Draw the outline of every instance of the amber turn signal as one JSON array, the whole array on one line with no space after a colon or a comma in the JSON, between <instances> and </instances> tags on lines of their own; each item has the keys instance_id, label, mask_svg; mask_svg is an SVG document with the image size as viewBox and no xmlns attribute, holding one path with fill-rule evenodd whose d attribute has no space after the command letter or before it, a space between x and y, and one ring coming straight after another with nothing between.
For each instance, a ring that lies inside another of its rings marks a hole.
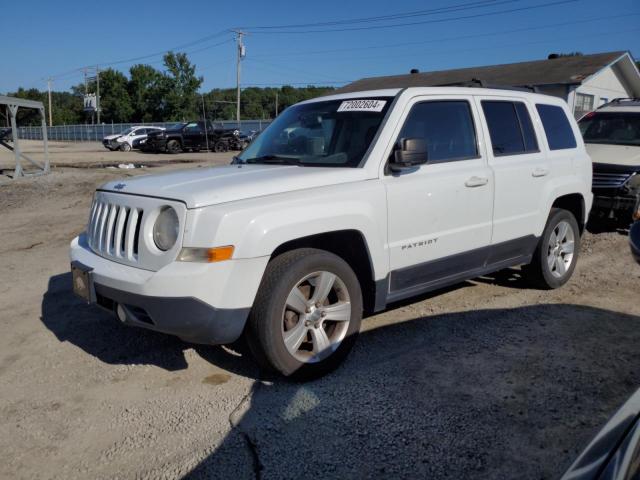
<instances>
[{"instance_id":1,"label":"amber turn signal","mask_svg":"<svg viewBox=\"0 0 640 480\"><path fill-rule=\"evenodd\" d=\"M231 259L234 251L234 246L221 246L223 247L205 248L194 248L186 247L182 249L178 257L178 261L193 262L206 262L210 263L223 261Z\"/></svg>"}]
</instances>

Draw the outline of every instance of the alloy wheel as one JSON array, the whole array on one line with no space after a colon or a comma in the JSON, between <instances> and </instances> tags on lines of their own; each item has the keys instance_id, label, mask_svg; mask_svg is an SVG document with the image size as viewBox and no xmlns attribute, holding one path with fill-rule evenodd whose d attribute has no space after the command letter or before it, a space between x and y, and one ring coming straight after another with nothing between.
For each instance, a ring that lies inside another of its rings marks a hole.
<instances>
[{"instance_id":1,"label":"alloy wheel","mask_svg":"<svg viewBox=\"0 0 640 480\"><path fill-rule=\"evenodd\" d=\"M336 275L327 271L318 271L305 276L294 285L287 298L282 316L282 335L286 349L296 359L305 363L314 363L322 361L335 352L345 337L348 330L351 317L351 303L349 293L344 282Z\"/></svg>"},{"instance_id":2,"label":"alloy wheel","mask_svg":"<svg viewBox=\"0 0 640 480\"><path fill-rule=\"evenodd\" d=\"M561 220L552 231L549 239L548 246L547 259L549 270L554 277L558 278L562 278L570 268L574 258L575 240L575 234L568 221Z\"/></svg>"}]
</instances>

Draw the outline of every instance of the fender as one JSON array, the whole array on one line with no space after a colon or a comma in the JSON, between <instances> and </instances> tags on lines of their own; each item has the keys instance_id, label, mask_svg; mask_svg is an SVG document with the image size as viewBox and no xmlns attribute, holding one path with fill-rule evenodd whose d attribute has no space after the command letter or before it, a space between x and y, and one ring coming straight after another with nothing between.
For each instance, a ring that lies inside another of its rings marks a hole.
<instances>
[{"instance_id":1,"label":"fender","mask_svg":"<svg viewBox=\"0 0 640 480\"><path fill-rule=\"evenodd\" d=\"M383 184L374 180L357 182L347 185L338 185L284 193L189 210L183 246L192 247L205 247L231 245L235 247L233 259L245 259L269 256L281 245L292 240L312 235L342 230L355 230L361 233L368 248L375 280L384 279L388 272L386 195Z\"/></svg>"}]
</instances>

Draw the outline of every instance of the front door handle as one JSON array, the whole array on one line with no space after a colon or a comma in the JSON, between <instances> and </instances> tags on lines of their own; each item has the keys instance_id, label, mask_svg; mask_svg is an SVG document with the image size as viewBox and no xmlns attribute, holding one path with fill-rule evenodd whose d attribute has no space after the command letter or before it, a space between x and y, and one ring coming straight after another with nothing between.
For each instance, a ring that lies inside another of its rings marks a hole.
<instances>
[{"instance_id":1,"label":"front door handle","mask_svg":"<svg viewBox=\"0 0 640 480\"><path fill-rule=\"evenodd\" d=\"M470 178L465 182L465 186L472 188L486 185L489 181L489 179L485 177L482 177L474 176Z\"/></svg>"},{"instance_id":2,"label":"front door handle","mask_svg":"<svg viewBox=\"0 0 640 480\"><path fill-rule=\"evenodd\" d=\"M545 176L549 174L549 169L540 167L533 169L532 176L535 177L541 177Z\"/></svg>"}]
</instances>

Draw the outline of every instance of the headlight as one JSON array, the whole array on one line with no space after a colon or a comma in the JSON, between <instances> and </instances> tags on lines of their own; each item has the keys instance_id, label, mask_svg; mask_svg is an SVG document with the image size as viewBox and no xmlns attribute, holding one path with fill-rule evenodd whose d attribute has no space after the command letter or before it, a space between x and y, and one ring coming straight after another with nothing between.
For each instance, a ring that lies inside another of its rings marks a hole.
<instances>
[{"instance_id":1,"label":"headlight","mask_svg":"<svg viewBox=\"0 0 640 480\"><path fill-rule=\"evenodd\" d=\"M640 173L637 173L633 175L625 182L627 186L627 187L633 190L640 190Z\"/></svg>"},{"instance_id":2,"label":"headlight","mask_svg":"<svg viewBox=\"0 0 640 480\"><path fill-rule=\"evenodd\" d=\"M178 238L179 232L179 220L176 211L170 207L163 207L155 222L153 229L153 237L156 245L161 251L166 251L172 248L175 244Z\"/></svg>"}]
</instances>

